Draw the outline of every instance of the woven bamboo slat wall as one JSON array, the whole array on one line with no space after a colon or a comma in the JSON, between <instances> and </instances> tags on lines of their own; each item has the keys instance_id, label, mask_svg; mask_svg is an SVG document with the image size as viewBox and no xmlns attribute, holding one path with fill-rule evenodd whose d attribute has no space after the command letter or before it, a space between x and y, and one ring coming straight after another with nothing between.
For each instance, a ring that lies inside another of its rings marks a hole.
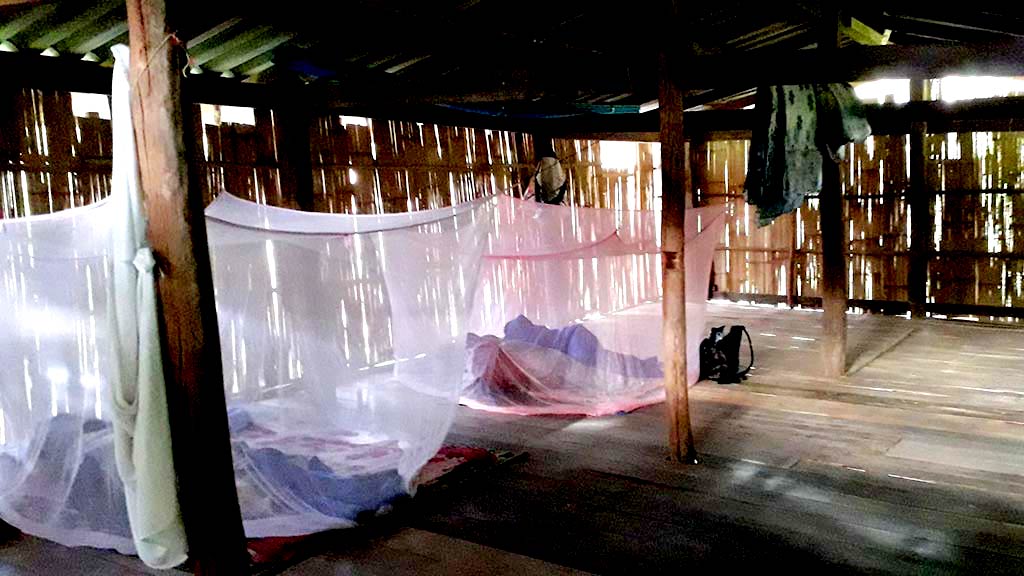
<instances>
[{"instance_id":1,"label":"woven bamboo slat wall","mask_svg":"<svg viewBox=\"0 0 1024 576\"><path fill-rule=\"evenodd\" d=\"M273 114L270 110L254 109L254 124L221 122L215 108L213 123L202 123L201 130L204 163L201 180L205 200L209 202L223 189L238 196L262 203L295 208L294 199L288 197L282 192L278 170L277 139ZM201 118L200 110L194 110L195 118Z\"/></svg>"},{"instance_id":2,"label":"woven bamboo slat wall","mask_svg":"<svg viewBox=\"0 0 1024 576\"><path fill-rule=\"evenodd\" d=\"M77 117L72 113L71 95L63 92L0 88L0 217L6 218L48 213L88 204L109 195L111 140L109 121L97 117Z\"/></svg>"},{"instance_id":3,"label":"woven bamboo slat wall","mask_svg":"<svg viewBox=\"0 0 1024 576\"><path fill-rule=\"evenodd\" d=\"M1024 185L1021 162L1024 155L1024 133L991 133L933 134L926 138L926 164L932 219L928 288L929 303L1024 307ZM716 282L722 291L744 294L819 297L817 276L820 238L816 197L810 198L796 215L784 216L765 228L756 228L756 213L742 198L748 143L744 141L708 142L701 202L730 204L728 225L716 259ZM907 136L874 136L863 144L848 146L842 168L849 257L849 298L866 300L906 301L909 258L909 207L905 197L909 178Z\"/></svg>"},{"instance_id":4,"label":"woven bamboo slat wall","mask_svg":"<svg viewBox=\"0 0 1024 576\"><path fill-rule=\"evenodd\" d=\"M533 142L529 136L508 132L339 116L316 118L309 128L316 211L374 213L436 208L498 192L520 193L533 168ZM929 134L926 140L927 180L931 193L928 298L931 303L1024 307L1024 175L1024 132ZM83 118L72 113L71 94L19 89L0 92L0 215L6 218L57 211L94 202L110 194L110 122L95 115ZM715 262L715 282L723 292L774 297L790 303L818 295L819 241L817 199L813 197L795 214L758 229L755 210L741 199L749 144L745 139L698 143L690 156L694 174L686 198L698 204L728 204L728 220ZM850 298L866 300L906 301L909 258L908 149L907 136L880 136L847 148L842 168L849 252ZM251 123L209 122L201 124L202 186L208 200L222 189L265 204L297 208L297 202L281 185L278 145L282 135L272 110L254 110ZM552 144L569 177L568 205L649 209L660 207L659 144L556 139Z\"/></svg>"},{"instance_id":5,"label":"woven bamboo slat wall","mask_svg":"<svg viewBox=\"0 0 1024 576\"><path fill-rule=\"evenodd\" d=\"M559 140L554 141L555 153L565 167L569 183L565 203L572 205L607 208L620 207L628 209L652 209L660 206L661 189L660 166L660 143L603 142L594 140Z\"/></svg>"},{"instance_id":6,"label":"woven bamboo slat wall","mask_svg":"<svg viewBox=\"0 0 1024 576\"><path fill-rule=\"evenodd\" d=\"M384 213L439 208L498 192L519 193L521 175L533 170L532 148L526 143L516 141L519 136L509 132L444 126L422 123L331 116L315 119L311 137L315 204L316 211L350 213Z\"/></svg>"}]
</instances>

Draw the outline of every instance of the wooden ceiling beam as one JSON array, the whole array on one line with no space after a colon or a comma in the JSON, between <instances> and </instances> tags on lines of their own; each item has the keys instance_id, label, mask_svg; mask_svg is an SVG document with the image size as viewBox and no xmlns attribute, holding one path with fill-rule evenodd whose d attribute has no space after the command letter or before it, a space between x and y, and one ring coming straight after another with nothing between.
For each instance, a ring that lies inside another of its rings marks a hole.
<instances>
[{"instance_id":1,"label":"wooden ceiling beam","mask_svg":"<svg viewBox=\"0 0 1024 576\"><path fill-rule=\"evenodd\" d=\"M685 59L673 72L687 88L747 88L751 86L764 85L845 82L878 78L939 77L950 75L980 75L1011 76L1024 75L1024 40L990 44L970 45L942 44L901 46L849 46L828 55L812 50L750 52L716 56L698 56Z\"/></svg>"},{"instance_id":2,"label":"wooden ceiling beam","mask_svg":"<svg viewBox=\"0 0 1024 576\"><path fill-rule=\"evenodd\" d=\"M848 22L840 22L840 33L858 44L875 46L888 44L891 30L878 31L857 19L851 17Z\"/></svg>"},{"instance_id":3,"label":"wooden ceiling beam","mask_svg":"<svg viewBox=\"0 0 1024 576\"><path fill-rule=\"evenodd\" d=\"M188 78L185 83L198 102L270 108L277 106L305 106L324 114L345 111L381 118L429 121L486 128L517 130L548 130L557 135L610 134L650 134L658 131L657 114L630 114L592 115L556 120L526 120L496 117L442 109L429 104L440 102L451 102L450 95L434 98L424 95L399 100L379 99L383 91L355 95L345 87L239 83L202 75ZM955 103L924 102L901 105L868 105L869 118L876 134L906 134L912 121L926 121L929 129L937 133L960 130L1024 130L1024 98L999 98ZM110 90L110 70L95 64L68 58L45 58L30 54L0 52L0 69L5 70L5 83L11 85L43 89L106 93ZM688 113L685 119L688 133L741 133L749 130L753 123L753 110L729 110ZM517 87L499 91L463 92L464 101L491 102L517 95Z\"/></svg>"}]
</instances>

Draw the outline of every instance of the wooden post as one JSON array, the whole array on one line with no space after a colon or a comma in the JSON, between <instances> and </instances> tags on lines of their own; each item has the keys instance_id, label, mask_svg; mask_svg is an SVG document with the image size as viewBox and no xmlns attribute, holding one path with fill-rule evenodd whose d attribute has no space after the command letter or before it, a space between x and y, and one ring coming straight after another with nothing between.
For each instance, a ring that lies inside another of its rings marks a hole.
<instances>
[{"instance_id":1,"label":"wooden post","mask_svg":"<svg viewBox=\"0 0 1024 576\"><path fill-rule=\"evenodd\" d=\"M669 422L669 438L671 458L678 462L697 463L697 456L691 427L688 401L686 319L686 296L684 260L685 177L686 157L683 124L683 97L681 89L671 74L670 57L666 46L662 50L659 61L659 97L662 193L663 342L666 396ZM679 2L669 2L671 22L681 22Z\"/></svg>"},{"instance_id":2,"label":"wooden post","mask_svg":"<svg viewBox=\"0 0 1024 576\"><path fill-rule=\"evenodd\" d=\"M298 102L290 102L289 105L282 106L274 110L274 120L279 146L278 162L282 196L293 199L302 210L311 211L315 210L315 204L310 133L312 118L303 110Z\"/></svg>"},{"instance_id":3,"label":"wooden post","mask_svg":"<svg viewBox=\"0 0 1024 576\"><path fill-rule=\"evenodd\" d=\"M930 229L930 204L926 178L925 137L927 126L925 122L915 122L911 124L909 139L909 197L908 201L910 213L910 258L907 281L907 290L911 313L913 318L924 318L927 294L928 266L927 246ZM910 96L912 101L923 101L925 97L925 85L927 81L923 78L911 78L910 83Z\"/></svg>"},{"instance_id":4,"label":"wooden post","mask_svg":"<svg viewBox=\"0 0 1024 576\"><path fill-rule=\"evenodd\" d=\"M831 377L841 376L846 372L847 308L845 223L843 216L845 201L842 194L839 167L827 152L823 152L822 173L822 187L819 200L822 259L822 298L824 311L822 348L825 374ZM819 51L836 51L839 45L839 24L838 11L832 3L823 1L822 28L819 43Z\"/></svg>"},{"instance_id":5,"label":"wooden post","mask_svg":"<svg viewBox=\"0 0 1024 576\"><path fill-rule=\"evenodd\" d=\"M127 0L131 52L132 108L141 180L149 226L149 239L158 263L157 287L160 303L161 336L178 491L191 557L198 575L244 574L249 568L235 484L224 393L216 313L201 193L193 160L195 139L191 133L192 122L184 122L181 84L182 54L171 34L173 17L164 0Z\"/></svg>"}]
</instances>

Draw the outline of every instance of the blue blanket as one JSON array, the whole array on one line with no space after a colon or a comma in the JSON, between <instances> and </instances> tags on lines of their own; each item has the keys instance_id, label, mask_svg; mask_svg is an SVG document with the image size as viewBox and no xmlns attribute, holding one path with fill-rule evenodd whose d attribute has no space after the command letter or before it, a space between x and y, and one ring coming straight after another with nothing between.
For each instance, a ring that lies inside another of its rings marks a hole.
<instances>
[{"instance_id":1,"label":"blue blanket","mask_svg":"<svg viewBox=\"0 0 1024 576\"><path fill-rule=\"evenodd\" d=\"M550 329L542 325L535 324L523 315L519 316L507 323L504 329L506 340L524 342L559 351L587 366L601 368L618 374L646 378L661 378L664 374L656 356L644 358L612 352L603 347L595 334L579 323L558 329Z\"/></svg>"}]
</instances>

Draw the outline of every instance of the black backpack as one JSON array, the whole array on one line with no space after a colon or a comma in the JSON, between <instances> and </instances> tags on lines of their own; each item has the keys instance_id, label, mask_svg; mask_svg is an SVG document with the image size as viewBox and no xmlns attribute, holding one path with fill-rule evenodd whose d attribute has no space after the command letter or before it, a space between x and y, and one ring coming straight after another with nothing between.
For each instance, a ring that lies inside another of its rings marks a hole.
<instances>
[{"instance_id":1,"label":"black backpack","mask_svg":"<svg viewBox=\"0 0 1024 576\"><path fill-rule=\"evenodd\" d=\"M700 358L700 380L710 379L722 384L737 383L746 378L754 363L754 354L751 339L745 327L741 325L730 326L728 333L725 332L725 326L713 327L709 336L702 341L699 348ZM750 360L748 366L741 371L739 367L740 357L740 348L743 335L746 335L750 352Z\"/></svg>"}]
</instances>

